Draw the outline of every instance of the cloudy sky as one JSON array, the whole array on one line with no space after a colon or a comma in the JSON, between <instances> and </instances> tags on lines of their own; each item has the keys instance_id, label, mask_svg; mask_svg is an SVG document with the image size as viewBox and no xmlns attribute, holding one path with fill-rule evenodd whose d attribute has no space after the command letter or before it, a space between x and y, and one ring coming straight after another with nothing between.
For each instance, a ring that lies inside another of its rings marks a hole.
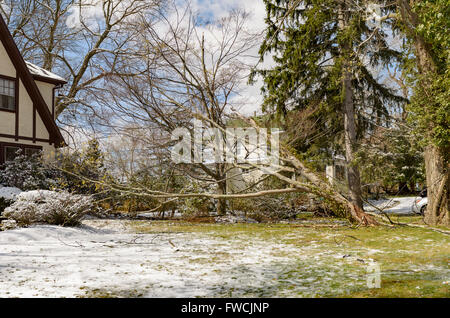
<instances>
[{"instance_id":1,"label":"cloudy sky","mask_svg":"<svg viewBox=\"0 0 450 318\"><path fill-rule=\"evenodd\" d=\"M220 18L226 16L232 10L237 8L245 10L249 15L248 26L253 32L262 33L265 29L265 24L264 20L266 15L265 6L263 0L191 0L193 9L206 18ZM254 85L247 85L245 82L241 87L240 96L236 97L235 102L244 105L237 110L244 115L252 115L255 111L259 112L261 108L262 98L260 91L260 89L263 80L259 79ZM249 58L246 62L252 65L256 65L259 59L258 54L259 47L256 47L250 55L256 56L253 58ZM266 60L262 63L258 64L259 67L263 66L267 66L271 64L271 60L266 58Z\"/></svg>"},{"instance_id":2,"label":"cloudy sky","mask_svg":"<svg viewBox=\"0 0 450 318\"><path fill-rule=\"evenodd\" d=\"M206 17L219 18L227 16L230 11L237 8L245 10L249 15L247 27L254 33L262 33L266 26L264 20L266 15L265 6L263 0L191 0L193 9L201 15ZM232 101L238 105L242 105L236 110L245 115L253 115L255 111L259 113L261 109L262 97L260 90L263 81L259 77L254 85L249 85L243 82L240 88L240 95L235 97ZM255 58L248 57L245 62L250 65L255 65L259 62L259 57L258 53L259 47L255 47L249 55ZM265 61L257 65L260 67L265 67L271 64L271 59L266 58Z\"/></svg>"},{"instance_id":3,"label":"cloudy sky","mask_svg":"<svg viewBox=\"0 0 450 318\"><path fill-rule=\"evenodd\" d=\"M252 32L262 34L266 27L264 21L266 14L263 0L173 0L181 7L185 5L186 1L190 1L191 9L206 21L213 21L228 16L233 9L242 9L249 14L247 26ZM262 84L262 80L260 77L254 85L248 85L246 78L241 84L239 91L239 95L234 97L232 101L233 105L242 105L236 109L243 115L252 115L256 112L260 112L262 100L263 100L260 89ZM88 24L92 23L94 25L103 19L102 4L102 0L81 0L90 4L81 13L78 6L69 11L69 16L65 23L70 27L74 27L81 26L80 21L80 12L84 23ZM255 66L259 60L258 50L260 46L256 46L245 58L246 65ZM264 62L259 62L258 67L266 67L272 65L271 58L266 58ZM72 132L71 135L77 135ZM84 138L75 138L79 140ZM127 5L125 0L124 5ZM83 132L80 137L84 135Z\"/></svg>"},{"instance_id":4,"label":"cloudy sky","mask_svg":"<svg viewBox=\"0 0 450 318\"><path fill-rule=\"evenodd\" d=\"M265 29L265 6L263 0L174 0L178 8L184 7L189 2L192 10L197 13L201 19L210 22L228 16L233 9L242 9L249 14L247 26L252 33L262 34ZM260 111L261 107L262 97L260 91L262 80L260 77L254 85L248 85L246 80L241 83L239 96L235 96L231 102L236 105L243 105L236 110L243 114L248 115L252 114L256 111ZM80 12L84 23L95 28L96 24L103 20L103 15L102 0L82 0L84 4L88 4L82 12L79 11L79 6L75 6L69 11L69 15L66 24L71 28L81 27L80 18ZM244 61L247 65L252 66L258 64L259 67L268 67L271 63L271 59L267 58L264 62L259 61L258 51L259 45L246 56ZM127 1L120 2L124 8L130 5Z\"/></svg>"}]
</instances>

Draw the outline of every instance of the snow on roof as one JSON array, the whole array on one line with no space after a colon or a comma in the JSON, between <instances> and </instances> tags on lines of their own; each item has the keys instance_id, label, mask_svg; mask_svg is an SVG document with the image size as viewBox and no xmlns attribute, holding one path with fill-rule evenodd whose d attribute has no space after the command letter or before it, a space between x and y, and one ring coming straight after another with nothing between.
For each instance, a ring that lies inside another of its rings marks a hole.
<instances>
[{"instance_id":1,"label":"snow on roof","mask_svg":"<svg viewBox=\"0 0 450 318\"><path fill-rule=\"evenodd\" d=\"M57 80L55 81L67 82L65 79L40 67L33 64L29 62L25 61L26 64L31 74L34 75L44 77L50 79Z\"/></svg>"}]
</instances>

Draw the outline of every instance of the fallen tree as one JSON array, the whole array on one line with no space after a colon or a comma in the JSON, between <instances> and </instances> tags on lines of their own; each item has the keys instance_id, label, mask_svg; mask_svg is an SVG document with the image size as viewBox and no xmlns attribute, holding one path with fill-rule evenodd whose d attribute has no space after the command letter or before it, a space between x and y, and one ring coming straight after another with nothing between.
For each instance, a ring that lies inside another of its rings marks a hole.
<instances>
[{"instance_id":1,"label":"fallen tree","mask_svg":"<svg viewBox=\"0 0 450 318\"><path fill-rule=\"evenodd\" d=\"M67 171L62 171L85 181L97 184L105 191L109 191L123 195L132 195L136 197L143 197L161 200L167 200L162 202L158 208L174 201L174 199L186 199L198 197L208 198L217 200L246 199L289 193L308 193L324 199L324 203L337 215L345 216L349 221L366 226L379 225L374 216L370 215L354 204L335 188L318 173L309 168L299 157L294 150L285 145L281 144L280 146L279 161L283 164L279 165L271 163L256 163L246 162L247 166L251 166L253 170L258 170L266 174L274 176L286 184L286 188L274 189L270 189L259 191L251 191L244 193L229 193L225 194L215 193L197 193L193 192L185 193L178 193L149 189L143 185L133 186L125 184L119 184L112 181L103 181L93 180L83 176ZM220 130L226 132L224 128L216 124L208 118L198 113L193 113L188 109L184 110L195 118L207 121ZM243 120L258 131L261 129L253 119L236 114L234 116ZM284 172L288 172L304 178L306 182L299 181L298 178L292 178L285 176ZM238 163L228 163L228 167L243 167ZM226 182L230 177L225 177L221 182ZM252 189L251 185L248 189Z\"/></svg>"}]
</instances>

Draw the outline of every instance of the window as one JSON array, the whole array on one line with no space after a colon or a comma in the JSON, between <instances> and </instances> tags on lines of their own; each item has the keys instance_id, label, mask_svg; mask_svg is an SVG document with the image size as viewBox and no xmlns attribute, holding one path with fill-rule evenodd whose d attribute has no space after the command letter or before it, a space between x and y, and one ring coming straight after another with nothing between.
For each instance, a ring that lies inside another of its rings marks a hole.
<instances>
[{"instance_id":1,"label":"window","mask_svg":"<svg viewBox=\"0 0 450 318\"><path fill-rule=\"evenodd\" d=\"M38 154L42 151L40 149L34 148L25 148L25 154L26 156L30 156L30 157L36 154Z\"/></svg>"},{"instance_id":2,"label":"window","mask_svg":"<svg viewBox=\"0 0 450 318\"><path fill-rule=\"evenodd\" d=\"M33 155L36 154L40 154L42 151L42 147L29 145L20 144L4 143L0 142L0 165L4 164L5 162L14 160L17 156L19 154L24 155L28 157Z\"/></svg>"},{"instance_id":3,"label":"window","mask_svg":"<svg viewBox=\"0 0 450 318\"><path fill-rule=\"evenodd\" d=\"M0 78L0 110L7 110L14 111L16 107L15 102L15 81L6 79Z\"/></svg>"},{"instance_id":4,"label":"window","mask_svg":"<svg viewBox=\"0 0 450 318\"><path fill-rule=\"evenodd\" d=\"M21 149L20 147L6 146L5 149L5 162L9 161L13 161L16 157L17 156L17 152Z\"/></svg>"}]
</instances>

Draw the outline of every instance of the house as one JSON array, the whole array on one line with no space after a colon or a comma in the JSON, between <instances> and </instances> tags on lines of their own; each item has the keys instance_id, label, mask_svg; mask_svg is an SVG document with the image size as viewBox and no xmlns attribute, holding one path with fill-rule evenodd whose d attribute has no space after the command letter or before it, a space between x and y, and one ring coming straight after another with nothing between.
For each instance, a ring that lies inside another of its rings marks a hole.
<instances>
[{"instance_id":1,"label":"house","mask_svg":"<svg viewBox=\"0 0 450 318\"><path fill-rule=\"evenodd\" d=\"M340 155L334 155L332 160L332 164L326 166L326 177L330 184L334 185L346 183L347 168L346 164L346 160L344 156Z\"/></svg>"},{"instance_id":2,"label":"house","mask_svg":"<svg viewBox=\"0 0 450 318\"><path fill-rule=\"evenodd\" d=\"M67 83L64 79L24 60L13 39L4 20L0 14L0 164L12 159L20 148L27 155L40 151L45 155L50 156L55 153L55 149L64 145L64 139L55 122L55 91Z\"/></svg>"}]
</instances>

